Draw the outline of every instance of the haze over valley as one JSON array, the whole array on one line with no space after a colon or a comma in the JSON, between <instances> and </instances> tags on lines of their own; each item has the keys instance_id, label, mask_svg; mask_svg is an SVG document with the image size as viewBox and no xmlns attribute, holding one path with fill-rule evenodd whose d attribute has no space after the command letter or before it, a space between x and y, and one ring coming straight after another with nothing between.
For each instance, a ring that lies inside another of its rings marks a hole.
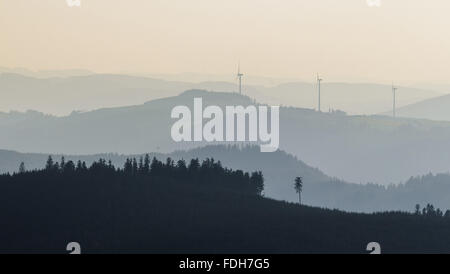
<instances>
[{"instance_id":1,"label":"haze over valley","mask_svg":"<svg viewBox=\"0 0 450 274\"><path fill-rule=\"evenodd\" d=\"M416 119L393 118L388 116L352 116L337 112L329 113L300 108L282 107L280 111L280 149L292 154L311 166L319 168L328 175L353 183L376 183L385 185L405 182L408 178L429 173L442 173L449 172L450 153L443 153L450 145L450 123ZM241 105L245 106L255 103L252 98L234 93L209 92L200 90L191 90L176 96L154 100L140 105L102 109L60 117L50 116L37 112L0 114L0 126L2 133L0 140L4 149L26 152L45 153L84 154L107 153L137 154L144 152L169 152L206 145L206 142L174 142L170 135L171 127L175 120L170 118L171 109L178 105L192 106L194 97L202 97L205 105Z\"/></svg>"}]
</instances>

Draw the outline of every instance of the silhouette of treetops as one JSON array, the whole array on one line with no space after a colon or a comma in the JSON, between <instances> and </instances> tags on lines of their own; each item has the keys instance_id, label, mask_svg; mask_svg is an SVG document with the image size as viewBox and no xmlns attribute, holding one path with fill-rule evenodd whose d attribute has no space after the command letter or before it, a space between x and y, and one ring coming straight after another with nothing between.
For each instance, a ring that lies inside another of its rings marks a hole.
<instances>
[{"instance_id":1,"label":"silhouette of treetops","mask_svg":"<svg viewBox=\"0 0 450 274\"><path fill-rule=\"evenodd\" d=\"M175 254L236 253L365 253L368 241L380 241L384 253L450 253L450 213L444 214L429 204L424 211L417 205L417 213L387 212L372 214L351 213L299 205L260 197L264 188L262 172L247 173L240 170L227 169L213 159L207 159L201 162L197 159L173 161L169 158L163 162L145 155L141 158L128 158L122 168L116 168L110 161L100 159L88 167L85 163L62 160L58 162L49 157L45 168L40 170L23 170L14 174L0 175L0 217L3 222L0 238L0 252L17 253L53 253L66 252L67 243L75 241L81 244L84 253L171 253Z\"/></svg>"},{"instance_id":2,"label":"silhouette of treetops","mask_svg":"<svg viewBox=\"0 0 450 274\"><path fill-rule=\"evenodd\" d=\"M71 161L66 161L63 156L60 162L56 162L49 156L44 169L40 170L26 171L22 164L19 173L11 175L1 175L0 180L9 177L16 180L18 176L27 177L35 177L33 181L45 181L45 178L57 176L61 181L74 177L84 178L101 176L102 182L114 181L118 177L122 178L125 177L129 181L147 182L164 181L176 183L206 185L214 187L225 188L238 191L242 193L261 196L264 189L264 178L262 172L258 171L250 173L239 170L234 170L223 167L220 161L216 161L212 158L207 158L201 163L198 158L192 160L188 163L184 160L179 160L175 162L169 157L164 163L155 158L151 160L148 154L143 157L137 158L127 158L124 164L123 168L116 168L111 161L107 161L103 159L93 162L91 166L87 167L86 163L79 161L75 163Z\"/></svg>"},{"instance_id":3,"label":"silhouette of treetops","mask_svg":"<svg viewBox=\"0 0 450 274\"><path fill-rule=\"evenodd\" d=\"M435 208L434 205L428 203L421 211L421 208L419 204L418 203L415 207L415 215L419 216L428 217L436 217L440 218L444 217L446 218L450 218L450 210L448 210L445 212L438 208Z\"/></svg>"}]
</instances>

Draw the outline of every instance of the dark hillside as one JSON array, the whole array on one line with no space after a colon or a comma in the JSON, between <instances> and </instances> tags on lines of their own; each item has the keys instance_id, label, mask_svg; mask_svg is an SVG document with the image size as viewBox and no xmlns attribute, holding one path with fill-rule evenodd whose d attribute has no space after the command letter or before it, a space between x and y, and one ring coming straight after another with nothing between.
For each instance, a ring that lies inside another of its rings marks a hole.
<instances>
[{"instance_id":1,"label":"dark hillside","mask_svg":"<svg viewBox=\"0 0 450 274\"><path fill-rule=\"evenodd\" d=\"M0 176L0 215L2 222L2 232L0 236L0 251L8 253L65 253L67 243L75 241L80 243L84 253L256 253L365 253L366 244L377 240L382 246L383 252L450 253L450 218L438 214L414 215L405 213L353 214L302 206L267 199L260 196L263 181L260 172L249 174L224 168L217 162L211 160L200 163L194 160L188 165L181 163L151 161L143 159L142 165L140 161L128 160L123 169L118 170L102 160L87 168L81 163L75 165L71 162L59 164L50 162L45 170Z\"/></svg>"}]
</instances>

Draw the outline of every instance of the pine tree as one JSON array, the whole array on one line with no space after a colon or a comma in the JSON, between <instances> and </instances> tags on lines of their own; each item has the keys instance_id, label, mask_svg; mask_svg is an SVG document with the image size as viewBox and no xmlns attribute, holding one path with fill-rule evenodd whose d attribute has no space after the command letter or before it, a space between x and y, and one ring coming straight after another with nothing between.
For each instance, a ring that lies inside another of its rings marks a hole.
<instances>
[{"instance_id":1,"label":"pine tree","mask_svg":"<svg viewBox=\"0 0 450 274\"><path fill-rule=\"evenodd\" d=\"M146 154L144 158L144 173L147 174L150 172L150 158L149 154Z\"/></svg>"},{"instance_id":2,"label":"pine tree","mask_svg":"<svg viewBox=\"0 0 450 274\"><path fill-rule=\"evenodd\" d=\"M61 162L60 166L61 170L64 170L66 162L65 164L65 158L63 155L61 158Z\"/></svg>"},{"instance_id":3,"label":"pine tree","mask_svg":"<svg viewBox=\"0 0 450 274\"><path fill-rule=\"evenodd\" d=\"M82 164L80 160L78 160L76 168L78 172L79 171L82 169Z\"/></svg>"},{"instance_id":4,"label":"pine tree","mask_svg":"<svg viewBox=\"0 0 450 274\"><path fill-rule=\"evenodd\" d=\"M135 157L134 159L133 157L132 164L132 173L133 175L137 175L138 173L138 164Z\"/></svg>"},{"instance_id":5,"label":"pine tree","mask_svg":"<svg viewBox=\"0 0 450 274\"><path fill-rule=\"evenodd\" d=\"M144 172L144 164L142 155L139 159L138 170L139 174L143 174Z\"/></svg>"},{"instance_id":6,"label":"pine tree","mask_svg":"<svg viewBox=\"0 0 450 274\"><path fill-rule=\"evenodd\" d=\"M261 196L264 189L264 179L261 171L258 172L253 172L250 178L250 182L252 186L255 190L257 195L259 195Z\"/></svg>"},{"instance_id":7,"label":"pine tree","mask_svg":"<svg viewBox=\"0 0 450 274\"><path fill-rule=\"evenodd\" d=\"M421 214L420 205L418 204L416 204L415 209L415 215L420 215Z\"/></svg>"},{"instance_id":8,"label":"pine tree","mask_svg":"<svg viewBox=\"0 0 450 274\"><path fill-rule=\"evenodd\" d=\"M49 156L46 163L46 170L52 170L54 168L54 164L53 160L51 156Z\"/></svg>"},{"instance_id":9,"label":"pine tree","mask_svg":"<svg viewBox=\"0 0 450 274\"><path fill-rule=\"evenodd\" d=\"M133 168L131 160L128 158L127 158L125 163L124 166L124 173L128 175L131 175L132 173Z\"/></svg>"},{"instance_id":10,"label":"pine tree","mask_svg":"<svg viewBox=\"0 0 450 274\"><path fill-rule=\"evenodd\" d=\"M197 158L191 160L188 168L190 172L197 171L200 167L199 159Z\"/></svg>"},{"instance_id":11,"label":"pine tree","mask_svg":"<svg viewBox=\"0 0 450 274\"><path fill-rule=\"evenodd\" d=\"M19 173L25 173L26 171L25 165L24 162L21 162L19 168Z\"/></svg>"},{"instance_id":12,"label":"pine tree","mask_svg":"<svg viewBox=\"0 0 450 274\"><path fill-rule=\"evenodd\" d=\"M294 187L296 191L299 195L299 204L301 204L301 195L303 188L303 182L302 177L297 177L296 176L295 181Z\"/></svg>"}]
</instances>

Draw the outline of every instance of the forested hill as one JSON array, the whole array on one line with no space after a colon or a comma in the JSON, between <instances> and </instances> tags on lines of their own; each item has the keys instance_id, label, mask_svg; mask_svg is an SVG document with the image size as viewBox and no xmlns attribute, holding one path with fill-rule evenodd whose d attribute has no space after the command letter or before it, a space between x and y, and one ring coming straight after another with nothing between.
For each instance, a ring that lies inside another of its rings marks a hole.
<instances>
[{"instance_id":1,"label":"forested hill","mask_svg":"<svg viewBox=\"0 0 450 274\"><path fill-rule=\"evenodd\" d=\"M224 166L249 172L256 170L262 171L265 181L264 196L270 198L292 202L298 201L298 197L293 188L294 177L301 176L304 182L304 189L303 202L308 205L355 212L364 212L369 213L390 210L412 211L417 203L423 206L429 203L444 209L450 209L450 174L429 175L411 178L403 184L393 185L388 187L372 184L354 184L331 178L316 168L311 167L295 157L283 151L279 151L272 153L261 153L258 146L235 146L214 145L183 151L178 151L168 154L150 153L151 158L155 157L163 162L169 157L175 160L198 158L202 161L208 158L219 159ZM48 154L27 154L0 150L0 173L8 172L12 173L18 171L20 163L23 162L26 170L32 170L42 168L45 164ZM65 155L66 161L83 161L90 165L101 157L110 160L115 167L122 167L127 158L138 158L145 157L145 154L131 155L105 154L98 155ZM62 155L52 155L55 160L60 161Z\"/></svg>"},{"instance_id":2,"label":"forested hill","mask_svg":"<svg viewBox=\"0 0 450 274\"><path fill-rule=\"evenodd\" d=\"M134 159L128 159L122 169L117 169L105 160L100 160L87 167L85 163L61 162L57 163L50 159L43 170L0 176L0 218L9 222L3 223L0 238L0 252L35 253L66 253L65 248L68 242L79 242L84 253L285 253L366 253L367 242L380 242L384 253L398 252L425 253L450 252L450 213L444 215L430 206L421 213L411 214L403 213L353 214L302 206L263 198L260 194L263 189L263 178L260 172L247 173L237 170L233 171L210 159L200 162L194 159L188 163L181 161L175 163L169 159L165 163L144 158L142 162Z\"/></svg>"},{"instance_id":3,"label":"forested hill","mask_svg":"<svg viewBox=\"0 0 450 274\"><path fill-rule=\"evenodd\" d=\"M411 176L416 176L429 173L444 173L449 171L450 153L441 153L450 146L450 122L437 122L424 120L406 119L377 116L348 116L340 112L323 113L307 109L280 107L280 149L296 156L307 164L321 169L325 174L353 183L376 183L386 185L407 180ZM84 154L107 153L136 154L146 152L169 152L220 143L194 142L175 142L171 137L171 128L176 120L171 118L171 110L177 106L186 106L193 110L193 98L202 97L204 107L214 105L221 107L241 105L245 106L258 104L252 98L233 93L208 92L200 90L190 90L176 96L150 101L141 105L104 109L81 113L76 112L69 116L63 117L46 116L35 112L0 114L0 139L1 149L29 152L44 153ZM273 165L283 164L279 162Z\"/></svg>"}]
</instances>

